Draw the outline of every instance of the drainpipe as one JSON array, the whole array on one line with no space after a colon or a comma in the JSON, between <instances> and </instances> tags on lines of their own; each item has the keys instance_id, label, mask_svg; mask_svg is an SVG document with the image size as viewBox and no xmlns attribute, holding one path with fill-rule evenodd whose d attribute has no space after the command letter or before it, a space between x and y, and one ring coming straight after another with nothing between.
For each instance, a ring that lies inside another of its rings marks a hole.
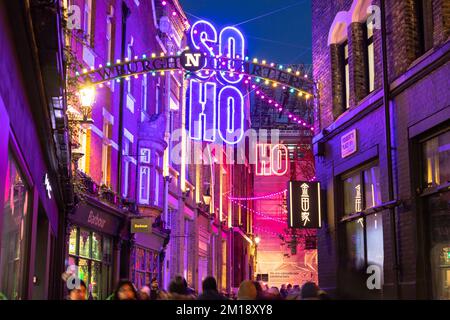
<instances>
[{"instance_id":1,"label":"drainpipe","mask_svg":"<svg viewBox=\"0 0 450 320\"><path fill-rule=\"evenodd\" d=\"M118 142L119 150L118 159L117 180L118 184L117 187L118 193L121 198L122 194L122 164L123 140L123 120L124 98L125 84L123 80L120 83L119 96L120 94L119 107L119 131ZM126 54L126 38L127 20L130 15L130 10L127 6L125 2L122 2L122 25L121 48L121 61L124 61Z\"/></svg>"},{"instance_id":2,"label":"drainpipe","mask_svg":"<svg viewBox=\"0 0 450 320\"><path fill-rule=\"evenodd\" d=\"M385 120L385 133L386 155L387 162L389 202L393 201L395 196L394 191L393 167L390 119L390 87L388 73L387 39L386 20L386 7L385 0L381 0L380 3L381 10L382 46L383 82L383 92ZM401 299L401 296L399 280L399 275L400 271L399 266L399 262L397 238L396 214L395 207L391 207L389 210L390 215L391 233L393 256L394 283L395 287L395 295L397 299Z\"/></svg>"}]
</instances>

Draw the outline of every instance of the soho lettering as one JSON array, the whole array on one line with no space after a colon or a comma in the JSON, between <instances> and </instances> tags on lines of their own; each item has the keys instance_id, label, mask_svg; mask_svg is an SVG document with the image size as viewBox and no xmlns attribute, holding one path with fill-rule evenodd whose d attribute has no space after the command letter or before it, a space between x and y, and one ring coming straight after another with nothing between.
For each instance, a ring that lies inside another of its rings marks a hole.
<instances>
[{"instance_id":1,"label":"soho lettering","mask_svg":"<svg viewBox=\"0 0 450 320\"><path fill-rule=\"evenodd\" d=\"M245 50L245 41L241 32L233 27L226 27L218 34L216 29L211 23L204 21L197 21L192 27L190 33L190 39L194 48L207 55L227 57L221 63L221 68L227 71L212 71L206 75L196 74L196 79L191 79L189 85L189 117L190 139L215 142L218 137L227 144L236 144L241 140L244 134L244 97L239 87L243 81L244 64L232 60L243 58ZM206 69L217 69L218 59L205 59Z\"/></svg>"},{"instance_id":2,"label":"soho lettering","mask_svg":"<svg viewBox=\"0 0 450 320\"><path fill-rule=\"evenodd\" d=\"M271 144L256 144L256 175L261 176L270 176L272 175L281 176L286 174L288 169L288 151L286 146L281 144L277 144L272 146Z\"/></svg>"}]
</instances>

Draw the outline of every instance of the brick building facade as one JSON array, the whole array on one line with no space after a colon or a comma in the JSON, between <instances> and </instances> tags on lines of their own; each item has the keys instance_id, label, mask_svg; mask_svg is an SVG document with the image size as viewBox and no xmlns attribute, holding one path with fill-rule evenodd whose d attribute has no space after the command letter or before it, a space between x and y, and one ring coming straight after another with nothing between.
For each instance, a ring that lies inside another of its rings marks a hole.
<instances>
[{"instance_id":1,"label":"brick building facade","mask_svg":"<svg viewBox=\"0 0 450 320\"><path fill-rule=\"evenodd\" d=\"M324 227L319 233L319 285L341 298L396 298L407 299L422 298L449 299L450 257L449 230L450 226L448 197L450 128L449 62L450 8L448 1L384 1L344 0L331 2L313 1L313 54L314 78L318 84L316 134L313 142L317 168L317 176L325 192L326 213ZM367 280L373 272L380 274L380 289L368 290Z\"/></svg>"}]
</instances>

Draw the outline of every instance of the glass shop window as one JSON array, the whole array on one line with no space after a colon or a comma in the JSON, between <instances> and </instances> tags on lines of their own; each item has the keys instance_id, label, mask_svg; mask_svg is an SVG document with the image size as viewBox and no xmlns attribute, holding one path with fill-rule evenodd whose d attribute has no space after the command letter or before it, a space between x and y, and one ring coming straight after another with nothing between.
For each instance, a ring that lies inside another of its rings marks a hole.
<instances>
[{"instance_id":1,"label":"glass shop window","mask_svg":"<svg viewBox=\"0 0 450 320\"><path fill-rule=\"evenodd\" d=\"M136 246L134 252L133 264L132 273L132 280L138 289L144 286L149 286L153 278L159 279L159 269L158 265L159 261L159 255L157 251L152 250L142 247Z\"/></svg>"},{"instance_id":2,"label":"glass shop window","mask_svg":"<svg viewBox=\"0 0 450 320\"><path fill-rule=\"evenodd\" d=\"M344 217L341 223L342 227L345 232L346 240L345 260L347 264L348 269L356 271L363 271L368 265L377 265L382 271L384 259L383 234L383 228L382 213L363 214L364 210L382 204L381 196L380 173L378 166L370 166L350 174L343 177L342 181ZM381 274L381 283L383 283L383 274ZM352 215L359 213L361 214L353 217Z\"/></svg>"},{"instance_id":3,"label":"glass shop window","mask_svg":"<svg viewBox=\"0 0 450 320\"><path fill-rule=\"evenodd\" d=\"M5 192L3 200L3 216L1 235L0 260L0 293L4 294L9 300L15 300L24 298L22 290L26 266L24 260L26 256L25 249L25 245L27 240L28 216L30 214L29 193L29 188L25 182L22 174L13 156L9 153L6 177Z\"/></svg>"},{"instance_id":4,"label":"glass shop window","mask_svg":"<svg viewBox=\"0 0 450 320\"><path fill-rule=\"evenodd\" d=\"M110 238L95 232L82 228L76 227L72 227L70 232L69 241L69 253L68 266L78 266L78 276L87 284L89 295L94 299L105 299L108 295L112 293L111 280L112 273L111 269L112 259L112 243Z\"/></svg>"},{"instance_id":5,"label":"glass shop window","mask_svg":"<svg viewBox=\"0 0 450 320\"><path fill-rule=\"evenodd\" d=\"M450 183L450 130L424 142L423 145L423 170L425 187L433 187Z\"/></svg>"}]
</instances>

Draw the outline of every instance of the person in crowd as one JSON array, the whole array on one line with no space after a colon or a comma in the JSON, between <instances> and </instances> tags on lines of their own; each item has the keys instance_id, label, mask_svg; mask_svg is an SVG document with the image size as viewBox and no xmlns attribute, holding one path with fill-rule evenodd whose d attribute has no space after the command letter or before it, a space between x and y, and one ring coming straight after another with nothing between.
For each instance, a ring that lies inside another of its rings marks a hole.
<instances>
[{"instance_id":1,"label":"person in crowd","mask_svg":"<svg viewBox=\"0 0 450 320\"><path fill-rule=\"evenodd\" d=\"M160 294L159 285L156 277L153 277L150 286L150 300L158 300Z\"/></svg>"},{"instance_id":2,"label":"person in crowd","mask_svg":"<svg viewBox=\"0 0 450 320\"><path fill-rule=\"evenodd\" d=\"M186 280L181 276L179 275L173 279L169 285L169 290L168 299L171 300L193 300L196 298L195 297L188 288Z\"/></svg>"},{"instance_id":3,"label":"person in crowd","mask_svg":"<svg viewBox=\"0 0 450 320\"><path fill-rule=\"evenodd\" d=\"M319 300L331 300L331 298L327 292L323 290L319 290L318 297L319 295Z\"/></svg>"},{"instance_id":4,"label":"person in crowd","mask_svg":"<svg viewBox=\"0 0 450 320\"><path fill-rule=\"evenodd\" d=\"M151 292L150 288L147 286L143 286L139 291L139 300L150 300L150 296Z\"/></svg>"},{"instance_id":5,"label":"person in crowd","mask_svg":"<svg viewBox=\"0 0 450 320\"><path fill-rule=\"evenodd\" d=\"M253 281L249 280L244 280L241 284L238 291L238 295L237 299L240 300L255 300L257 297L257 290Z\"/></svg>"},{"instance_id":6,"label":"person in crowd","mask_svg":"<svg viewBox=\"0 0 450 320\"><path fill-rule=\"evenodd\" d=\"M287 288L287 292L289 295L292 289L292 285L289 283L288 282Z\"/></svg>"},{"instance_id":7,"label":"person in crowd","mask_svg":"<svg viewBox=\"0 0 450 320\"><path fill-rule=\"evenodd\" d=\"M68 301L69 300L86 300L87 292L87 287L84 281L80 279L79 286L75 286L71 289L69 289Z\"/></svg>"},{"instance_id":8,"label":"person in crowd","mask_svg":"<svg viewBox=\"0 0 450 320\"><path fill-rule=\"evenodd\" d=\"M137 290L132 282L126 279L121 279L115 289L113 299L116 300L137 300L138 298L138 294Z\"/></svg>"},{"instance_id":9,"label":"person in crowd","mask_svg":"<svg viewBox=\"0 0 450 320\"><path fill-rule=\"evenodd\" d=\"M265 291L264 293L263 287L260 282L256 281L253 282L253 283L256 289L257 293L256 300L265 300Z\"/></svg>"},{"instance_id":10,"label":"person in crowd","mask_svg":"<svg viewBox=\"0 0 450 320\"><path fill-rule=\"evenodd\" d=\"M300 292L300 287L297 285L296 284L293 288L289 283L288 287L291 286L290 290L288 292L288 296L287 294L286 300L300 300L301 297Z\"/></svg>"},{"instance_id":11,"label":"person in crowd","mask_svg":"<svg viewBox=\"0 0 450 320\"><path fill-rule=\"evenodd\" d=\"M302 286L301 291L301 299L304 300L319 300L319 287L313 282L307 282Z\"/></svg>"},{"instance_id":12,"label":"person in crowd","mask_svg":"<svg viewBox=\"0 0 450 320\"><path fill-rule=\"evenodd\" d=\"M283 299L285 299L287 297L288 293L288 291L286 287L286 284L282 284L280 291L280 294Z\"/></svg>"},{"instance_id":13,"label":"person in crowd","mask_svg":"<svg viewBox=\"0 0 450 320\"><path fill-rule=\"evenodd\" d=\"M226 298L218 292L217 287L217 283L215 278L211 276L209 276L204 279L202 283L202 288L203 292L202 293L198 298L198 300L226 300Z\"/></svg>"},{"instance_id":14,"label":"person in crowd","mask_svg":"<svg viewBox=\"0 0 450 320\"><path fill-rule=\"evenodd\" d=\"M279 291L278 287L274 286L272 286L266 293L266 297L270 300L281 300L282 298Z\"/></svg>"}]
</instances>

